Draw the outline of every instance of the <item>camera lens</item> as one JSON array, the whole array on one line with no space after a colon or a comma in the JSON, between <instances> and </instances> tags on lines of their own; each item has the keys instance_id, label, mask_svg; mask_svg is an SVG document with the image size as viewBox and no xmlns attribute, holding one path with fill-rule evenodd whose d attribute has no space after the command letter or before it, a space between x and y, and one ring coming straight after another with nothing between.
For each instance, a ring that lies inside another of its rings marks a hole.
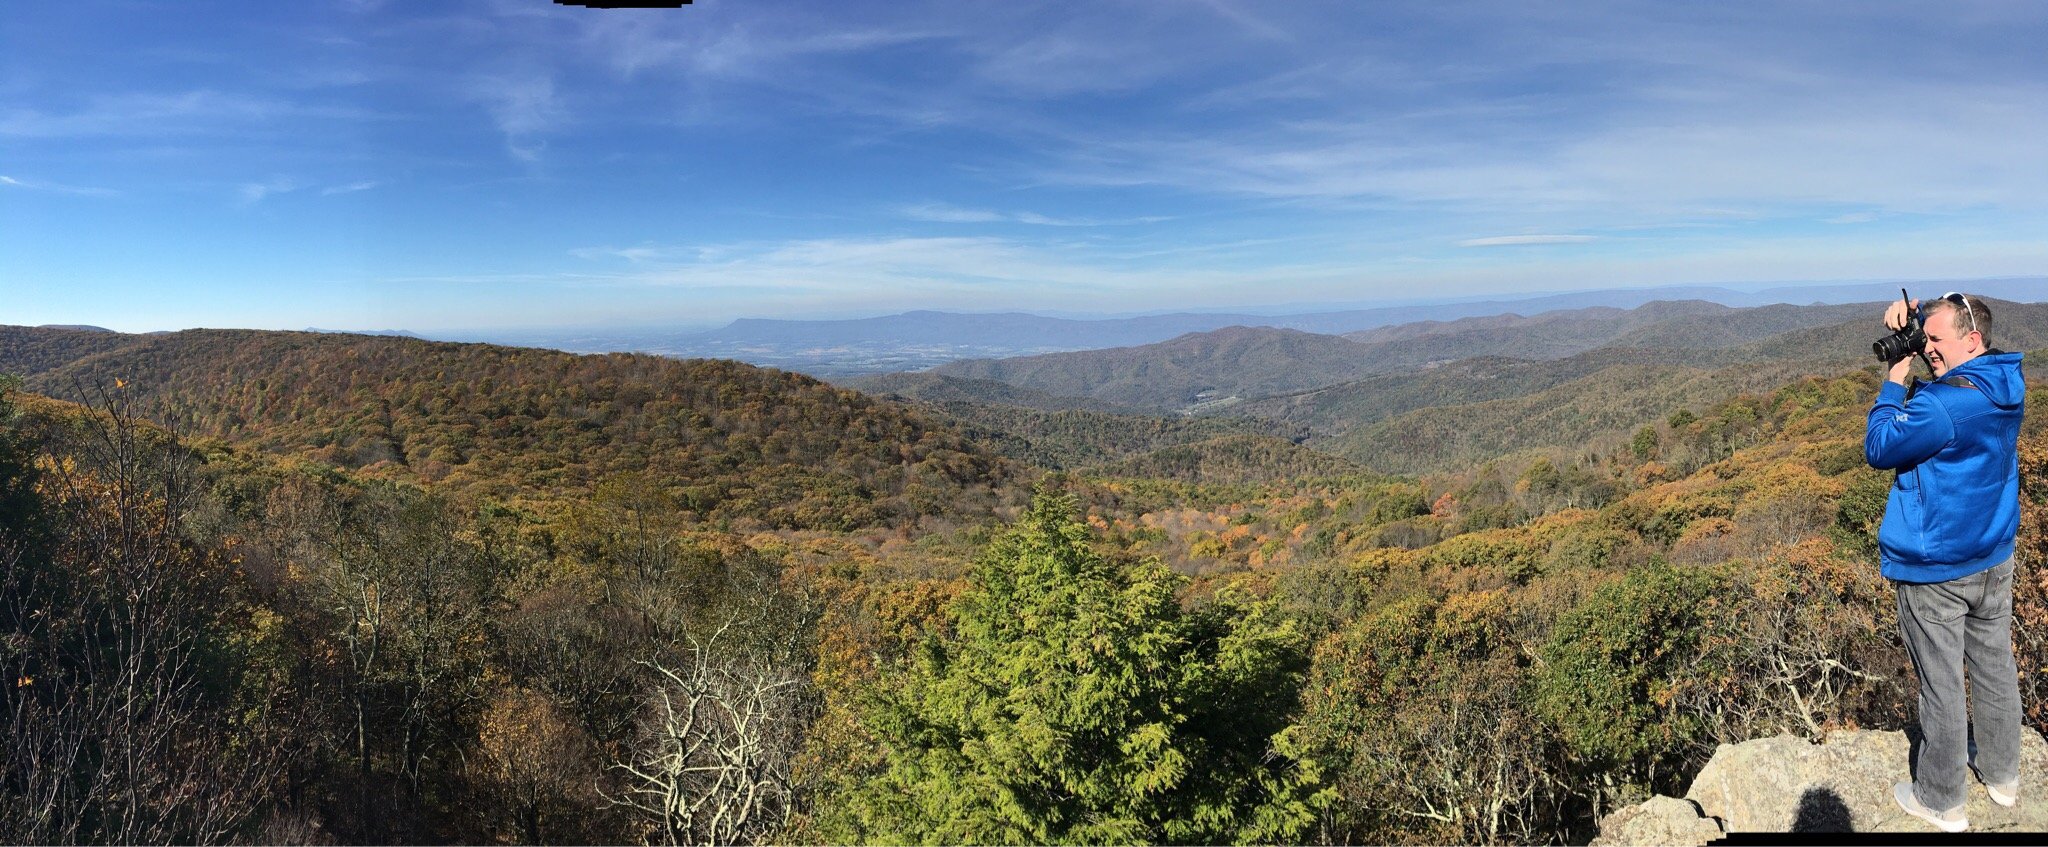
<instances>
[{"instance_id":1,"label":"camera lens","mask_svg":"<svg viewBox=\"0 0 2048 847\"><path fill-rule=\"evenodd\" d=\"M1882 362L1891 362L1919 352L1925 347L1925 333L1918 324L1914 323L1880 339L1873 343L1873 353Z\"/></svg>"}]
</instances>

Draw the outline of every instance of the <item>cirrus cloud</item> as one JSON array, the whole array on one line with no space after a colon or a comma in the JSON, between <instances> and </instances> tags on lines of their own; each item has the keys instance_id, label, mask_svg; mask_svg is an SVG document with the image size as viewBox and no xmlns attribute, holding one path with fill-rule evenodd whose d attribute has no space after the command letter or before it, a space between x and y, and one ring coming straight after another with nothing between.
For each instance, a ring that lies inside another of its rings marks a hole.
<instances>
[{"instance_id":1,"label":"cirrus cloud","mask_svg":"<svg viewBox=\"0 0 2048 847\"><path fill-rule=\"evenodd\" d=\"M1531 245L1578 244L1593 242L1599 240L1596 236L1552 234L1539 234L1537 235L1519 235L1484 237L1467 239L1459 242L1460 247L1485 247Z\"/></svg>"}]
</instances>

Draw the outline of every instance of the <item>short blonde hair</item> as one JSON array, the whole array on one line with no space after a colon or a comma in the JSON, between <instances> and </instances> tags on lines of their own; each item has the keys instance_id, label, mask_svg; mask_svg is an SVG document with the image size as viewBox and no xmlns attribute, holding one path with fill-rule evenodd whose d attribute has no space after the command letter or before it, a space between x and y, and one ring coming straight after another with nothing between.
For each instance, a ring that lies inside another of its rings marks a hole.
<instances>
[{"instance_id":1,"label":"short blonde hair","mask_svg":"<svg viewBox=\"0 0 2048 847\"><path fill-rule=\"evenodd\" d=\"M1927 302L1924 307L1926 314L1930 316L1938 312L1952 312L1951 325L1959 330L1980 332L1985 348L1991 347L1992 314L1981 297L1964 294L1956 294ZM1958 303L1956 298L1960 298L1962 302Z\"/></svg>"}]
</instances>

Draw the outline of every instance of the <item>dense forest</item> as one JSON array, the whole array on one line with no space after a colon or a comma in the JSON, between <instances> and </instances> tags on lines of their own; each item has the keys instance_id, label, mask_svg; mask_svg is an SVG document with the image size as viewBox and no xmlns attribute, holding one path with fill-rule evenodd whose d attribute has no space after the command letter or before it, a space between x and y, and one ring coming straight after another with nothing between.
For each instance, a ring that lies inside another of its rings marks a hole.
<instances>
[{"instance_id":1,"label":"dense forest","mask_svg":"<svg viewBox=\"0 0 2048 847\"><path fill-rule=\"evenodd\" d=\"M24 374L29 388L51 396L81 398L118 384L137 415L185 433L382 479L430 484L440 491L535 506L579 498L623 473L687 482L671 492L691 516L742 527L849 528L910 525L921 519L980 515L1019 496L1018 470L955 432L895 406L803 376L717 360L680 361L630 354L578 356L553 351L354 335L200 330L140 338L107 350L103 334L12 328L15 339L0 351L0 370ZM37 363L68 343L87 355L39 369ZM41 354L13 359L11 349Z\"/></svg>"},{"instance_id":2,"label":"dense forest","mask_svg":"<svg viewBox=\"0 0 2048 847\"><path fill-rule=\"evenodd\" d=\"M1873 543L1890 477L1862 464L1861 441L1875 370L1780 361L1743 369L1605 371L1355 427L1391 445L1340 458L1258 420L1149 419L1113 411L903 404L748 365L316 334L201 331L148 337L9 327L0 331L0 415L0 642L9 754L0 777L0 839L12 843L142 842L817 843L1584 843L1604 811L1683 786L1716 744L1768 734L1907 725L1912 689ZM2023 577L2015 602L2029 725L2048 728L2048 580ZM2048 432L2032 417L2022 438L2023 560L2048 551Z\"/></svg>"}]
</instances>

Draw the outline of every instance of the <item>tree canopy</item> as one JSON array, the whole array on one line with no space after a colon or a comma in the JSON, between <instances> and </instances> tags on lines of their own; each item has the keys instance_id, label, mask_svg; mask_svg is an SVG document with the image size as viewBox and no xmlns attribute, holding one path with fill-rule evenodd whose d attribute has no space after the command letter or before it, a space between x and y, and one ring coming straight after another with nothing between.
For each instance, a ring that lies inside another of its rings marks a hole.
<instances>
[{"instance_id":1,"label":"tree canopy","mask_svg":"<svg viewBox=\"0 0 2048 847\"><path fill-rule=\"evenodd\" d=\"M886 677L873 700L870 726L887 753L883 768L855 790L837 834L853 841L944 843L1205 843L1297 840L1320 802L1315 769L1282 750L1304 661L1302 639L1262 605L1184 613L1173 595L1181 580L1155 562L1119 563L1097 552L1070 496L1041 492L1024 514L977 559L969 584L912 658Z\"/></svg>"}]
</instances>

